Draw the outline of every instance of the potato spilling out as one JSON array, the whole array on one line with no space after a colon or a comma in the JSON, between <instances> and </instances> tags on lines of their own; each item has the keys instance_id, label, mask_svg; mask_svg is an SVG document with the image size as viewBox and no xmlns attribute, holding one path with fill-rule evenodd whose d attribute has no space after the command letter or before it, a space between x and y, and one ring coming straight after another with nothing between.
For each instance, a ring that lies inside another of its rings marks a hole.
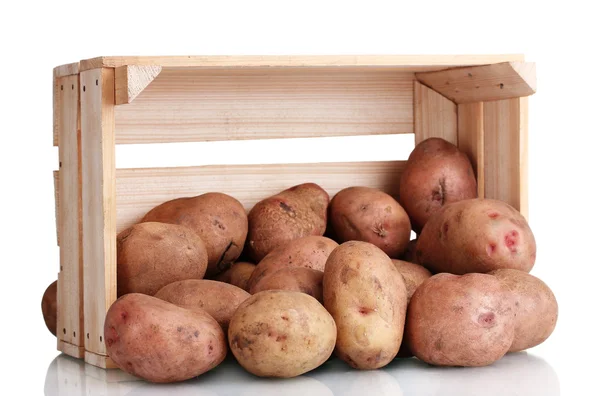
<instances>
[{"instance_id":1,"label":"potato spilling out","mask_svg":"<svg viewBox=\"0 0 600 396\"><path fill-rule=\"evenodd\" d=\"M236 262L226 271L218 275L215 280L231 284L240 288L247 291L248 290L247 285L249 279L256 267L256 265L252 263L246 262Z\"/></svg>"},{"instance_id":2,"label":"potato spilling out","mask_svg":"<svg viewBox=\"0 0 600 396\"><path fill-rule=\"evenodd\" d=\"M323 300L323 293L322 286L323 272L318 270L302 267L290 267L284 268L270 274L258 281L250 291L253 294L267 290L280 290L297 291L305 293L315 298L321 303Z\"/></svg>"},{"instance_id":3,"label":"potato spilling out","mask_svg":"<svg viewBox=\"0 0 600 396\"><path fill-rule=\"evenodd\" d=\"M57 332L57 308L58 310L57 301L57 281L55 281L49 285L43 294L41 306L44 321L49 331L55 336Z\"/></svg>"}]
</instances>

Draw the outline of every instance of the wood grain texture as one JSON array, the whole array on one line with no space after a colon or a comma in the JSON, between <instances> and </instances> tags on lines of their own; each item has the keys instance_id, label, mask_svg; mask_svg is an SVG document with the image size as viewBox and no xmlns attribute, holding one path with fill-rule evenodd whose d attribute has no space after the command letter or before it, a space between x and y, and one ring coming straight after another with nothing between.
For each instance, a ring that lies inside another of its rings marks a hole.
<instances>
[{"instance_id":1,"label":"wood grain texture","mask_svg":"<svg viewBox=\"0 0 600 396\"><path fill-rule=\"evenodd\" d=\"M59 339L57 339L57 349L63 353L72 357L80 359L84 358L85 354L85 350L83 345L77 346L79 345L74 345Z\"/></svg>"},{"instance_id":2,"label":"wood grain texture","mask_svg":"<svg viewBox=\"0 0 600 396\"><path fill-rule=\"evenodd\" d=\"M457 105L438 93L415 80L414 85L414 123L415 145L428 138L435 137L442 138L456 145L457 143Z\"/></svg>"},{"instance_id":3,"label":"wood grain texture","mask_svg":"<svg viewBox=\"0 0 600 396\"><path fill-rule=\"evenodd\" d=\"M55 202L55 222L56 230L57 246L60 246L60 224L59 201L59 181L60 175L59 177L60 170L55 170L57 171L53 171L54 196Z\"/></svg>"},{"instance_id":4,"label":"wood grain texture","mask_svg":"<svg viewBox=\"0 0 600 396\"><path fill-rule=\"evenodd\" d=\"M122 104L131 103L159 74L161 70L161 66L146 66L129 65L115 68L115 100L117 105Z\"/></svg>"},{"instance_id":5,"label":"wood grain texture","mask_svg":"<svg viewBox=\"0 0 600 396\"><path fill-rule=\"evenodd\" d=\"M457 103L465 103L481 101L488 101L522 97L532 95L536 90L536 76L535 63L521 62L505 62L497 64L450 69L441 71L420 73L416 74L416 79L439 93Z\"/></svg>"},{"instance_id":6,"label":"wood grain texture","mask_svg":"<svg viewBox=\"0 0 600 396\"><path fill-rule=\"evenodd\" d=\"M528 217L529 211L529 187L528 189L529 176L528 139L529 107L529 98L525 97L519 99L520 115L520 130L519 151L520 159L519 163L520 173L520 211L527 220L530 218Z\"/></svg>"},{"instance_id":7,"label":"wood grain texture","mask_svg":"<svg viewBox=\"0 0 600 396\"><path fill-rule=\"evenodd\" d=\"M105 369L113 369L118 368L111 358L103 354L99 354L91 352L87 350L85 352L85 362L94 366L99 367Z\"/></svg>"},{"instance_id":8,"label":"wood grain texture","mask_svg":"<svg viewBox=\"0 0 600 396\"><path fill-rule=\"evenodd\" d=\"M71 63L58 66L53 69L53 75L56 79L57 78L63 77L71 75L75 75L79 73L79 62L74 62L76 63Z\"/></svg>"},{"instance_id":9,"label":"wood grain texture","mask_svg":"<svg viewBox=\"0 0 600 396\"><path fill-rule=\"evenodd\" d=\"M457 106L458 114L458 148L468 156L474 169L478 185L478 197L485 197L484 188L485 188L484 153L484 123L483 102L474 102L476 103L460 104Z\"/></svg>"}]
</instances>

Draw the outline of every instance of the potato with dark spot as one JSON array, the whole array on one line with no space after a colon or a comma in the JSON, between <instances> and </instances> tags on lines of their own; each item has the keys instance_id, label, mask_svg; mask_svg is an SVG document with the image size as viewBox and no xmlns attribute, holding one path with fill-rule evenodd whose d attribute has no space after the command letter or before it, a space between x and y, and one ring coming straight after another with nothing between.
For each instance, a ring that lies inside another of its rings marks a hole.
<instances>
[{"instance_id":1,"label":"potato with dark spot","mask_svg":"<svg viewBox=\"0 0 600 396\"><path fill-rule=\"evenodd\" d=\"M104 327L104 337L108 355L119 368L131 374L152 382L163 383L181 381L195 377L210 370L223 361L227 353L227 348L225 336L219 324L208 313L198 308L189 310L148 295L133 293L121 297L113 303L107 312Z\"/></svg>"},{"instance_id":2,"label":"potato with dark spot","mask_svg":"<svg viewBox=\"0 0 600 396\"><path fill-rule=\"evenodd\" d=\"M134 225L120 233L117 237L117 292L118 296L130 293L140 293L153 295L162 287L173 282L186 279L203 279L207 266L207 252L204 243L200 237L190 229L180 225L152 222L147 222Z\"/></svg>"},{"instance_id":3,"label":"potato with dark spot","mask_svg":"<svg viewBox=\"0 0 600 396\"><path fill-rule=\"evenodd\" d=\"M182 225L188 227L198 234L205 244L208 256L207 276L213 276L228 269L232 263L236 261L243 249L248 231L248 219L244 208L238 200L228 195L221 193L212 192L193 197L178 198L164 203L154 208L145 215L141 222L158 222Z\"/></svg>"},{"instance_id":4,"label":"potato with dark spot","mask_svg":"<svg viewBox=\"0 0 600 396\"><path fill-rule=\"evenodd\" d=\"M302 267L290 267L284 268L270 274L258 281L250 291L251 294L255 294L261 291L268 290L280 290L297 291L305 293L313 297L322 303L323 299L322 281L323 277L323 272L314 269Z\"/></svg>"},{"instance_id":5,"label":"potato with dark spot","mask_svg":"<svg viewBox=\"0 0 600 396\"><path fill-rule=\"evenodd\" d=\"M214 318L226 332L230 321L230 320L238 306L251 295L244 290L233 285L217 281L201 279L190 279L181 281L174 282L163 287L154 296L160 299L185 308L201 308Z\"/></svg>"},{"instance_id":6,"label":"potato with dark spot","mask_svg":"<svg viewBox=\"0 0 600 396\"><path fill-rule=\"evenodd\" d=\"M409 217L404 209L393 197L378 189L363 187L350 187L342 190L335 195L329 206L329 220L332 224L334 233L340 242L355 240L369 242L380 248L389 256L393 258L399 258L404 252L410 239L411 227Z\"/></svg>"},{"instance_id":7,"label":"potato with dark spot","mask_svg":"<svg viewBox=\"0 0 600 396\"><path fill-rule=\"evenodd\" d=\"M241 304L231 320L228 332L229 345L237 361L248 371L256 376L286 378L298 376L316 368L325 362L331 355L335 346L336 336L336 325L332 317L318 301L305 293L279 290L269 290L255 294Z\"/></svg>"},{"instance_id":8,"label":"potato with dark spot","mask_svg":"<svg viewBox=\"0 0 600 396\"><path fill-rule=\"evenodd\" d=\"M430 217L446 204L477 197L477 184L472 166L467 156L451 143L441 138L429 138L417 144L407 160L400 178L399 193L399 202L409 215L412 227L415 232L419 233Z\"/></svg>"},{"instance_id":9,"label":"potato with dark spot","mask_svg":"<svg viewBox=\"0 0 600 396\"><path fill-rule=\"evenodd\" d=\"M57 332L57 308L58 310L57 301L57 281L53 281L46 289L43 295L42 300L41 307L43 315L44 321L49 331L55 336Z\"/></svg>"},{"instance_id":10,"label":"potato with dark spot","mask_svg":"<svg viewBox=\"0 0 600 396\"><path fill-rule=\"evenodd\" d=\"M359 241L350 241L342 244L331 253L326 264L323 281L324 305L333 317L338 329L338 338L336 344L336 355L356 369L375 369L387 365L397 354L402 341L407 303L407 293L403 278L387 255L373 244Z\"/></svg>"},{"instance_id":11,"label":"potato with dark spot","mask_svg":"<svg viewBox=\"0 0 600 396\"><path fill-rule=\"evenodd\" d=\"M515 336L509 352L516 352L537 346L546 340L552 333L556 325L558 314L558 304L552 291L541 279L524 272L511 269L499 269L489 273L497 278L512 291L515 300L517 316L516 314Z\"/></svg>"},{"instance_id":12,"label":"potato with dark spot","mask_svg":"<svg viewBox=\"0 0 600 396\"><path fill-rule=\"evenodd\" d=\"M417 255L419 262L433 272L446 272L455 274L476 273L485 273L497 269L514 269L529 272L534 265L536 254L536 244L533 233L524 217L516 210L505 202L491 199L470 199L446 205L443 209L434 215L425 226L417 241Z\"/></svg>"},{"instance_id":13,"label":"potato with dark spot","mask_svg":"<svg viewBox=\"0 0 600 396\"><path fill-rule=\"evenodd\" d=\"M414 240L410 240L406 248L404 253L401 258L402 261L404 261L418 264L418 260L416 255L416 251L417 239L412 239Z\"/></svg>"},{"instance_id":14,"label":"potato with dark spot","mask_svg":"<svg viewBox=\"0 0 600 396\"><path fill-rule=\"evenodd\" d=\"M509 290L494 276L474 273L461 276L443 273L432 276L423 283L413 295L409 304L406 322L406 335L409 349L421 360L433 365L448 366L483 366L491 364L504 356L513 342L515 325L515 301Z\"/></svg>"},{"instance_id":15,"label":"potato with dark spot","mask_svg":"<svg viewBox=\"0 0 600 396\"><path fill-rule=\"evenodd\" d=\"M215 279L221 282L229 283L242 289L247 291L248 289L247 285L249 279L256 267L256 265L252 263L246 262L236 262L226 271L218 275Z\"/></svg>"},{"instance_id":16,"label":"potato with dark spot","mask_svg":"<svg viewBox=\"0 0 600 396\"><path fill-rule=\"evenodd\" d=\"M293 240L307 236L321 236L325 233L327 218L327 207L329 203L329 195L320 187L313 183L304 183L290 188L257 203L251 210L248 215L249 224L247 246L248 253L253 260L258 263L271 251Z\"/></svg>"}]
</instances>

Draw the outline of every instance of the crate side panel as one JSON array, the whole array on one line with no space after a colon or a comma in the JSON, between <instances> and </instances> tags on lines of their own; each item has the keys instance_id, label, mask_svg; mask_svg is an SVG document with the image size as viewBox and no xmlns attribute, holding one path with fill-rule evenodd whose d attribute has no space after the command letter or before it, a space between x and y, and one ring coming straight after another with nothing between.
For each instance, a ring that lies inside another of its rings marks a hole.
<instances>
[{"instance_id":1,"label":"crate side panel","mask_svg":"<svg viewBox=\"0 0 600 396\"><path fill-rule=\"evenodd\" d=\"M432 137L437 137L442 138L454 144L457 144L457 108L456 104L435 91L422 84L414 80L414 122L415 144Z\"/></svg>"},{"instance_id":2,"label":"crate side panel","mask_svg":"<svg viewBox=\"0 0 600 396\"><path fill-rule=\"evenodd\" d=\"M458 148L466 154L470 160L477 178L478 190L478 196L484 198L485 175L484 165L484 129L483 102L474 102L476 103L461 104L457 105L458 115Z\"/></svg>"}]
</instances>

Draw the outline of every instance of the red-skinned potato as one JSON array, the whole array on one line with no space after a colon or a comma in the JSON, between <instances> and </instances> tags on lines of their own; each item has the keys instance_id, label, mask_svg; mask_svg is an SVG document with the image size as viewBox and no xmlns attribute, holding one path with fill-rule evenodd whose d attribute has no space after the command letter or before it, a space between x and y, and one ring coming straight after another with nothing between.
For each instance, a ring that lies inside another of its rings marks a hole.
<instances>
[{"instance_id":1,"label":"red-skinned potato","mask_svg":"<svg viewBox=\"0 0 600 396\"><path fill-rule=\"evenodd\" d=\"M417 239L412 239L414 240L410 240L401 259L403 261L414 263L418 264L418 260L416 255L416 251Z\"/></svg>"},{"instance_id":2,"label":"red-skinned potato","mask_svg":"<svg viewBox=\"0 0 600 396\"><path fill-rule=\"evenodd\" d=\"M248 291L247 283L249 279L256 267L256 265L252 263L246 262L236 262L226 271L218 275L215 280L222 282L228 283L238 287L244 290Z\"/></svg>"},{"instance_id":3,"label":"red-skinned potato","mask_svg":"<svg viewBox=\"0 0 600 396\"><path fill-rule=\"evenodd\" d=\"M45 291L42 298L41 308L42 310L44 321L49 331L56 337L57 327L57 281L55 281L49 285Z\"/></svg>"},{"instance_id":4,"label":"red-skinned potato","mask_svg":"<svg viewBox=\"0 0 600 396\"><path fill-rule=\"evenodd\" d=\"M297 291L305 293L313 297L322 303L323 301L323 291L322 286L323 272L314 269L302 267L287 267L270 274L263 278L250 290L251 294L255 294L261 291L268 290L280 290Z\"/></svg>"}]
</instances>

